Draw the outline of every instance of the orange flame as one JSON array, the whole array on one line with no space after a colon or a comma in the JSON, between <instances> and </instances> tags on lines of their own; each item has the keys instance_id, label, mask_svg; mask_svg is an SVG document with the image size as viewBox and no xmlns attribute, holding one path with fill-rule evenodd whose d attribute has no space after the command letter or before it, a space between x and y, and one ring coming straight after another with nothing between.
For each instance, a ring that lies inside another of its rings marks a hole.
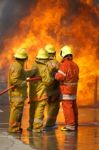
<instances>
[{"instance_id":1,"label":"orange flame","mask_svg":"<svg viewBox=\"0 0 99 150\"><path fill-rule=\"evenodd\" d=\"M27 16L22 20L20 22L19 27L19 31L11 38L5 40L5 46L4 50L7 54L7 58L10 62L12 59L13 54L16 50L16 49L20 47L26 47L29 54L29 58L28 67L30 68L33 62L38 49L42 47L47 43L51 43L55 44L58 53L60 49L65 44L73 45L72 46L74 49L74 56L75 60L78 64L80 69L80 77L78 93L78 102L83 105L89 104L93 104L94 102L94 89L95 77L99 75L99 63L98 59L96 55L99 53L96 49L99 49L98 43L99 37L99 26L98 22L99 16L99 10L97 6L93 5L93 0L85 0L87 1L81 0L79 3L79 9L78 7L76 11L74 8L72 0L67 1L63 0L64 1L56 0L49 0L51 1L43 0L41 1L39 0L36 6L32 8L31 6L29 16ZM0 69L5 63L3 58L3 62L1 59L0 62ZM0 56L5 59L5 53ZM83 94L86 98L83 99ZM75 3L77 1L76 0L73 2Z\"/></svg>"}]
</instances>

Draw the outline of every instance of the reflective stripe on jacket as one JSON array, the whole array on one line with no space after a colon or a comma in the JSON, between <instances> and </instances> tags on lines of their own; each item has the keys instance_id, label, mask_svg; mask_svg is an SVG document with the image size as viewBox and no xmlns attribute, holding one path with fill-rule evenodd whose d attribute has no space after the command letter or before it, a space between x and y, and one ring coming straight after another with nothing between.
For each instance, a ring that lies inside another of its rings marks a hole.
<instances>
[{"instance_id":1,"label":"reflective stripe on jacket","mask_svg":"<svg viewBox=\"0 0 99 150\"><path fill-rule=\"evenodd\" d=\"M60 98L63 100L75 100L76 99L76 95L64 94L60 95Z\"/></svg>"},{"instance_id":2,"label":"reflective stripe on jacket","mask_svg":"<svg viewBox=\"0 0 99 150\"><path fill-rule=\"evenodd\" d=\"M61 84L68 85L77 85L78 82L71 82L73 83L67 82L68 83L65 82Z\"/></svg>"},{"instance_id":3,"label":"reflective stripe on jacket","mask_svg":"<svg viewBox=\"0 0 99 150\"><path fill-rule=\"evenodd\" d=\"M79 69L76 63L75 63L71 60L66 60L68 59L64 58L61 63L60 66L59 70L58 71L55 76L55 77L59 82L60 80L60 90L62 95L67 94L65 95L69 94L72 95L76 95L77 91L77 84L79 76Z\"/></svg>"}]
</instances>

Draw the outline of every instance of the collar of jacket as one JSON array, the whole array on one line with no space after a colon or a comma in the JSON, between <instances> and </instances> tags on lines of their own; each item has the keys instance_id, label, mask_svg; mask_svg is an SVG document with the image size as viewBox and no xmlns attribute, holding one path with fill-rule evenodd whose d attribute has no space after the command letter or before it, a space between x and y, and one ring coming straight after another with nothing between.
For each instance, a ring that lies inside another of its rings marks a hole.
<instances>
[{"instance_id":1,"label":"collar of jacket","mask_svg":"<svg viewBox=\"0 0 99 150\"><path fill-rule=\"evenodd\" d=\"M22 66L24 66L25 61L16 59L15 61L17 62Z\"/></svg>"},{"instance_id":2,"label":"collar of jacket","mask_svg":"<svg viewBox=\"0 0 99 150\"><path fill-rule=\"evenodd\" d=\"M38 59L36 58L35 62L38 63L42 64L46 64L48 60L46 59Z\"/></svg>"}]
</instances>

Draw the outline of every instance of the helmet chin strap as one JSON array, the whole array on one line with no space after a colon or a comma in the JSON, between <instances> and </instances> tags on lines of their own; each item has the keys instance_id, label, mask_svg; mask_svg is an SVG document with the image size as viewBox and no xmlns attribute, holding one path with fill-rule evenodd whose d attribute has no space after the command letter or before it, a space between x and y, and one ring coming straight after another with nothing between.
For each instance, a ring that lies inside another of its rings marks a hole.
<instances>
[{"instance_id":1,"label":"helmet chin strap","mask_svg":"<svg viewBox=\"0 0 99 150\"><path fill-rule=\"evenodd\" d=\"M28 63L26 59L25 64L25 69L28 69L28 64L26 63Z\"/></svg>"},{"instance_id":2,"label":"helmet chin strap","mask_svg":"<svg viewBox=\"0 0 99 150\"><path fill-rule=\"evenodd\" d=\"M62 52L61 50L60 55L62 58Z\"/></svg>"}]
</instances>

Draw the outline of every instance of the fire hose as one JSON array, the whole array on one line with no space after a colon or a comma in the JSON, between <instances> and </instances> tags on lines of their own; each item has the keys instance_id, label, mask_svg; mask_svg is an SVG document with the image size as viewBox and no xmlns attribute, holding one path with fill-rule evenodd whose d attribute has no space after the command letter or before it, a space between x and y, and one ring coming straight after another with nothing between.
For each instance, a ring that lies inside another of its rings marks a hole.
<instances>
[{"instance_id":1,"label":"fire hose","mask_svg":"<svg viewBox=\"0 0 99 150\"><path fill-rule=\"evenodd\" d=\"M0 92L0 96L12 89L14 89L16 87L13 85L4 90ZM34 81L41 80L41 77L33 77L35 78L30 78L26 80L27 82Z\"/></svg>"}]
</instances>

